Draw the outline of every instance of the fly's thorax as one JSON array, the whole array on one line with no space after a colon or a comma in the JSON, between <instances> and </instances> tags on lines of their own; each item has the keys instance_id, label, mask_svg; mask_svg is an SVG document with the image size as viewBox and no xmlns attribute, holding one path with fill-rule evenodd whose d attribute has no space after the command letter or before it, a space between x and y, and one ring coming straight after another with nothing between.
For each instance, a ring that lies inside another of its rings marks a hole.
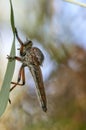
<instances>
[{"instance_id":1,"label":"fly's thorax","mask_svg":"<svg viewBox=\"0 0 86 130\"><path fill-rule=\"evenodd\" d=\"M31 56L29 51L26 51L26 53L23 57L22 55L22 62L27 66L29 65L27 64L31 64L33 61L32 60L32 56Z\"/></svg>"},{"instance_id":2,"label":"fly's thorax","mask_svg":"<svg viewBox=\"0 0 86 130\"><path fill-rule=\"evenodd\" d=\"M31 49L33 44L32 41L28 40L25 42L23 43L25 44L21 44L21 47L17 50L20 50L20 55L21 57L25 55L26 55L27 52L31 50L29 49Z\"/></svg>"},{"instance_id":3,"label":"fly's thorax","mask_svg":"<svg viewBox=\"0 0 86 130\"><path fill-rule=\"evenodd\" d=\"M41 65L43 63L44 57L43 52L42 54L41 50L37 49L39 48L34 47L32 48L31 48L28 50L26 50L26 54L23 56L22 57L23 63L24 63L28 66L30 64L37 65Z\"/></svg>"},{"instance_id":4,"label":"fly's thorax","mask_svg":"<svg viewBox=\"0 0 86 130\"><path fill-rule=\"evenodd\" d=\"M35 47L31 48L33 49L34 54L37 59L39 63L39 65L42 65L44 58L44 56L41 50Z\"/></svg>"}]
</instances>

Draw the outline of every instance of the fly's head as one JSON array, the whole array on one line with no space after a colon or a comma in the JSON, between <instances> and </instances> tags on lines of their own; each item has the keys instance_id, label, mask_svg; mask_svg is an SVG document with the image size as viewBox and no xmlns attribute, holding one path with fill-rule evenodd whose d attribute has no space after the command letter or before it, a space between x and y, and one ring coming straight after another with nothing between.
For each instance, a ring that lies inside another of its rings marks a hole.
<instances>
[{"instance_id":1,"label":"fly's head","mask_svg":"<svg viewBox=\"0 0 86 130\"><path fill-rule=\"evenodd\" d=\"M17 50L20 50L20 56L25 56L27 51L29 51L32 47L33 44L31 40L27 40L24 44L21 44L21 47Z\"/></svg>"},{"instance_id":2,"label":"fly's head","mask_svg":"<svg viewBox=\"0 0 86 130\"><path fill-rule=\"evenodd\" d=\"M26 52L28 50L31 49L33 44L31 40L27 40L24 45L25 49Z\"/></svg>"}]
</instances>

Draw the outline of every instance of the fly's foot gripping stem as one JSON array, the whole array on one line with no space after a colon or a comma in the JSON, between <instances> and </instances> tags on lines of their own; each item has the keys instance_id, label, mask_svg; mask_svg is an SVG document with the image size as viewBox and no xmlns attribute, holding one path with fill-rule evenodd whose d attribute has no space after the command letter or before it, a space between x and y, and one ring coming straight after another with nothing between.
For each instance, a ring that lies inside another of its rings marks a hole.
<instances>
[{"instance_id":1,"label":"fly's foot gripping stem","mask_svg":"<svg viewBox=\"0 0 86 130\"><path fill-rule=\"evenodd\" d=\"M17 33L17 30L15 26L15 33Z\"/></svg>"},{"instance_id":2,"label":"fly's foot gripping stem","mask_svg":"<svg viewBox=\"0 0 86 130\"><path fill-rule=\"evenodd\" d=\"M8 55L7 54L7 58L11 63L14 59L15 61L15 57L12 57Z\"/></svg>"}]
</instances>

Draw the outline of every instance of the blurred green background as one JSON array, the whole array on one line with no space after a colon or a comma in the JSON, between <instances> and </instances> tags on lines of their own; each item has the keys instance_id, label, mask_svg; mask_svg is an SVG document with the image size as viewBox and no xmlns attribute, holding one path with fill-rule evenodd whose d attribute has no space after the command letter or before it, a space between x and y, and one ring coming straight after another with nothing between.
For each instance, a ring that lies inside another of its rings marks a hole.
<instances>
[{"instance_id":1,"label":"blurred green background","mask_svg":"<svg viewBox=\"0 0 86 130\"><path fill-rule=\"evenodd\" d=\"M12 0L13 5L15 18L15 23L19 33L19 35L24 42L27 36L27 38L32 40L35 46L42 50L45 57L44 63L41 68L42 70L45 88L48 104L48 110L45 114L41 109L39 105L35 91L35 85L31 75L27 68L25 69L26 75L26 85L22 87L17 87L10 95L12 102L10 106L8 102L8 105L6 111L0 119L0 129L5 130L48 130L46 129L55 130L86 130L86 42L86 8L81 7L65 2L61 0L21 0ZM9 0L1 0L0 5L0 87L3 81L6 69L7 63L7 54L9 54L12 43L12 32L10 24L10 7ZM21 63L16 63L15 74L14 72L13 81L17 81L18 71ZM16 41L16 51L19 46L17 39ZM19 52L17 50L16 55L19 55ZM80 1L85 3L85 0Z\"/></svg>"}]
</instances>

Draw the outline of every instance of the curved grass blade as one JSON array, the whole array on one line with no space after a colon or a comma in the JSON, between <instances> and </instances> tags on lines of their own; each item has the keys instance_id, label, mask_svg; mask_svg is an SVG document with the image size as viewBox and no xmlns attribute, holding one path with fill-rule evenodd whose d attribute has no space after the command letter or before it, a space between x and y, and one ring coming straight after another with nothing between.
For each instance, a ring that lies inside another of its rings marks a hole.
<instances>
[{"instance_id":1,"label":"curved grass blade","mask_svg":"<svg viewBox=\"0 0 86 130\"><path fill-rule=\"evenodd\" d=\"M11 10L10 19L12 30L15 36L15 26L14 17L14 13L12 5L12 1L10 0L10 4Z\"/></svg>"},{"instance_id":2,"label":"curved grass blade","mask_svg":"<svg viewBox=\"0 0 86 130\"><path fill-rule=\"evenodd\" d=\"M74 0L65 0L63 1L68 2L79 6L84 7L86 8L86 4L81 2L78 2Z\"/></svg>"},{"instance_id":3,"label":"curved grass blade","mask_svg":"<svg viewBox=\"0 0 86 130\"><path fill-rule=\"evenodd\" d=\"M8 63L5 75L3 83L1 88L0 95L0 116L3 114L6 108L8 101L9 97L10 83L12 79L14 71L15 65L15 61L11 62L13 63L9 62ZM11 0L10 1L11 12L10 19L11 25L14 36L11 50L10 55L15 55L15 36L14 27L15 29L14 20L14 16L12 4Z\"/></svg>"}]
</instances>

